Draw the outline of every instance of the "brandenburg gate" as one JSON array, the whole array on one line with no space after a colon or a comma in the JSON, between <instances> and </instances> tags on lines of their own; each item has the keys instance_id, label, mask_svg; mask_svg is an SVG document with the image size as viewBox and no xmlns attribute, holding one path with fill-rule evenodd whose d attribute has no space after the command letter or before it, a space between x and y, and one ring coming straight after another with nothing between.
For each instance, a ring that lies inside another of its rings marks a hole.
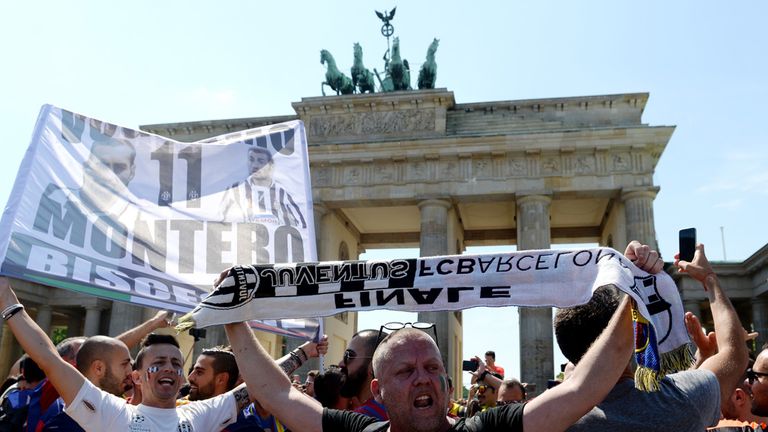
<instances>
[{"instance_id":1,"label":"brandenburg gate","mask_svg":"<svg viewBox=\"0 0 768 432\"><path fill-rule=\"evenodd\" d=\"M354 259L367 248L419 247L421 256L459 254L473 245L516 245L518 250L550 248L555 243L593 243L622 249L631 238L655 246L653 202L659 188L653 184L653 171L675 127L644 125L641 118L649 95L644 93L456 104L453 92L441 89L305 98L293 104L294 115L142 126L143 130L186 142L295 119L303 119L308 137L319 260ZM551 308L520 308L520 335L498 335L507 338L520 338L521 381L534 382L542 390L554 371ZM461 375L462 313L436 312L419 314L419 320L437 323L438 340L448 372L458 380Z\"/></svg>"}]
</instances>

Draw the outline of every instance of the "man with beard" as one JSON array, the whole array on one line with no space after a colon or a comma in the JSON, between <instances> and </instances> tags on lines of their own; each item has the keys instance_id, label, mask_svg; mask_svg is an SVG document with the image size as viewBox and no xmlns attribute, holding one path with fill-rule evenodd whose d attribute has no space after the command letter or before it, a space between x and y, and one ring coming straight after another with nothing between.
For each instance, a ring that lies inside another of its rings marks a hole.
<instances>
[{"instance_id":1,"label":"man with beard","mask_svg":"<svg viewBox=\"0 0 768 432\"><path fill-rule=\"evenodd\" d=\"M372 359L378 343L379 334L377 330L368 329L360 331L354 335L344 353L343 358L339 365L343 374L345 374L345 382L340 392L341 396L353 400L361 406L353 406L355 412L361 413L375 418L379 420L387 420L388 416L385 407L373 397L370 386L373 376Z\"/></svg>"},{"instance_id":2,"label":"man with beard","mask_svg":"<svg viewBox=\"0 0 768 432\"><path fill-rule=\"evenodd\" d=\"M217 396L233 389L240 383L239 369L233 353L229 347L216 347L202 350L187 378L190 385L190 392L188 397L190 401L204 400ZM301 366L308 358L314 358L327 353L328 343L327 337L323 336L319 342L308 341L276 361L288 376Z\"/></svg>"},{"instance_id":3,"label":"man with beard","mask_svg":"<svg viewBox=\"0 0 768 432\"><path fill-rule=\"evenodd\" d=\"M121 340L105 336L94 336L87 339L80 348L76 357L76 367L88 380L101 389L116 396L121 396L133 386L131 378L132 366L131 356L126 345Z\"/></svg>"},{"instance_id":4,"label":"man with beard","mask_svg":"<svg viewBox=\"0 0 768 432\"><path fill-rule=\"evenodd\" d=\"M221 204L221 217L222 221L259 223L294 226L302 229L307 227L306 220L303 215L300 207L288 191L274 179L274 162L272 154L266 149L259 147L250 147L248 151L248 176L244 181L236 183L227 189Z\"/></svg>"},{"instance_id":5,"label":"man with beard","mask_svg":"<svg viewBox=\"0 0 768 432\"><path fill-rule=\"evenodd\" d=\"M239 370L233 354L228 350L221 348L210 348L202 351L187 379L190 385L190 389L188 397L190 401L204 400L224 393L234 388L237 384L239 377Z\"/></svg>"},{"instance_id":6,"label":"man with beard","mask_svg":"<svg viewBox=\"0 0 768 432\"><path fill-rule=\"evenodd\" d=\"M762 347L763 349L757 357L752 367L747 372L747 376L750 386L752 394L752 402L751 411L754 415L763 417L768 416L768 344Z\"/></svg>"}]
</instances>

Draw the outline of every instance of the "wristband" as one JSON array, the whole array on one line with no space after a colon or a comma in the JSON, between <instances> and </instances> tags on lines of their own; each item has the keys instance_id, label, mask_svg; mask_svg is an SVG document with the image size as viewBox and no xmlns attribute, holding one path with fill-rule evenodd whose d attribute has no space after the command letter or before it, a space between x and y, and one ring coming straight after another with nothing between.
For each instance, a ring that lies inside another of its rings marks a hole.
<instances>
[{"instance_id":1,"label":"wristband","mask_svg":"<svg viewBox=\"0 0 768 432\"><path fill-rule=\"evenodd\" d=\"M4 321L6 321L20 311L24 309L23 305L19 303L16 303L11 305L7 307L1 312L0 313L0 318L1 316Z\"/></svg>"},{"instance_id":2,"label":"wristband","mask_svg":"<svg viewBox=\"0 0 768 432\"><path fill-rule=\"evenodd\" d=\"M302 347L298 347L298 349L304 357L304 361L306 361L310 358L309 357L306 352Z\"/></svg>"},{"instance_id":3,"label":"wristband","mask_svg":"<svg viewBox=\"0 0 768 432\"><path fill-rule=\"evenodd\" d=\"M304 363L299 354L298 354L294 351L292 351L288 354L290 354L291 358L295 359L298 364L301 365Z\"/></svg>"},{"instance_id":4,"label":"wristband","mask_svg":"<svg viewBox=\"0 0 768 432\"><path fill-rule=\"evenodd\" d=\"M482 381L487 376L489 372L486 370L481 373L478 379L478 380Z\"/></svg>"}]
</instances>

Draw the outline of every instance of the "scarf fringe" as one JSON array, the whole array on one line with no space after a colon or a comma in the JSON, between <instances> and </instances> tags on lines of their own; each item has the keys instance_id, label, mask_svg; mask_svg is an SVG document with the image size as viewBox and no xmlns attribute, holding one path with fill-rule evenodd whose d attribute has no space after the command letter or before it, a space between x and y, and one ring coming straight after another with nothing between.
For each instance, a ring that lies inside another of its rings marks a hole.
<instances>
[{"instance_id":1,"label":"scarf fringe","mask_svg":"<svg viewBox=\"0 0 768 432\"><path fill-rule=\"evenodd\" d=\"M193 312L190 312L180 317L176 326L175 325L175 330L180 333L196 327L196 323L193 317Z\"/></svg>"},{"instance_id":2,"label":"scarf fringe","mask_svg":"<svg viewBox=\"0 0 768 432\"><path fill-rule=\"evenodd\" d=\"M668 374L688 369L694 364L694 354L691 348L691 344L684 344L671 351L661 354L661 366L660 371L656 371L650 368L639 366L635 373L635 385L638 390L649 392L658 391L660 388L660 381Z\"/></svg>"}]
</instances>

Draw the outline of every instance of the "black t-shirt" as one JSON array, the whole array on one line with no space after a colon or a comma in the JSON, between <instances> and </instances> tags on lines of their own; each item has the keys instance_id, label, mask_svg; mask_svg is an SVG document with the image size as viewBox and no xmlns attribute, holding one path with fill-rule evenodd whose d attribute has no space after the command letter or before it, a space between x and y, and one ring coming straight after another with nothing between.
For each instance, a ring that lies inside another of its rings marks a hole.
<instances>
[{"instance_id":1,"label":"black t-shirt","mask_svg":"<svg viewBox=\"0 0 768 432\"><path fill-rule=\"evenodd\" d=\"M523 432L523 404L510 404L490 409L468 419L461 419L448 430L451 432ZM389 422L379 422L374 418L353 412L329 409L324 409L322 420L323 431L328 432L380 432L388 430ZM365 428L371 425L369 429Z\"/></svg>"}]
</instances>

